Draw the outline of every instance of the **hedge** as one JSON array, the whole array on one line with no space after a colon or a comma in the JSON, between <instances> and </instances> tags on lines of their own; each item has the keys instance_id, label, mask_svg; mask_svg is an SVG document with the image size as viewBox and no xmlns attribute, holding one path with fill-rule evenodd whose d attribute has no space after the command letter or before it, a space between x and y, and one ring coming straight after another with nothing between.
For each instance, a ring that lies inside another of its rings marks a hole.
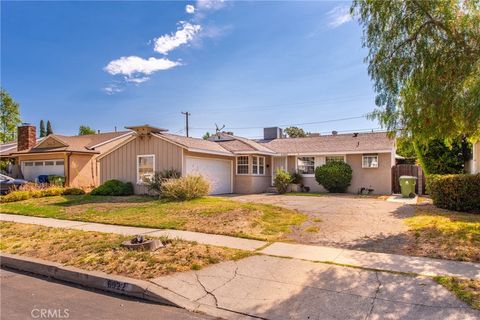
<instances>
[{"instance_id":1,"label":"hedge","mask_svg":"<svg viewBox=\"0 0 480 320\"><path fill-rule=\"evenodd\" d=\"M315 177L316 181L331 193L342 193L346 192L351 183L352 177L352 170L350 165L342 161L335 161L326 164L315 169Z\"/></svg>"},{"instance_id":2,"label":"hedge","mask_svg":"<svg viewBox=\"0 0 480 320\"><path fill-rule=\"evenodd\" d=\"M114 180L108 180L98 187L92 190L90 194L92 195L109 196L128 196L134 194L134 188L132 182L123 182L118 180L112 179Z\"/></svg>"},{"instance_id":3,"label":"hedge","mask_svg":"<svg viewBox=\"0 0 480 320\"><path fill-rule=\"evenodd\" d=\"M480 213L480 174L453 174L451 175L429 175L427 178L427 191L430 195L434 203L437 207L451 210Z\"/></svg>"}]
</instances>

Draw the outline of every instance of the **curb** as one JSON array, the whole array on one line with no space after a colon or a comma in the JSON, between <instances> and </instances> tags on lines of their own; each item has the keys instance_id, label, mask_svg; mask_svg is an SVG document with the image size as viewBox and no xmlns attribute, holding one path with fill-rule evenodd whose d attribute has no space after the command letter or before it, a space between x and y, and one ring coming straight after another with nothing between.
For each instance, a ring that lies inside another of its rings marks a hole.
<instances>
[{"instance_id":1,"label":"curb","mask_svg":"<svg viewBox=\"0 0 480 320\"><path fill-rule=\"evenodd\" d=\"M5 253L0 253L0 265L13 269L44 276L58 280L76 284L85 287L145 300L164 305L182 308L192 312L203 313L214 317L228 319L253 319L248 316L191 301L173 292L147 281L134 279L115 275L111 275L100 271L89 271L44 260Z\"/></svg>"}]
</instances>

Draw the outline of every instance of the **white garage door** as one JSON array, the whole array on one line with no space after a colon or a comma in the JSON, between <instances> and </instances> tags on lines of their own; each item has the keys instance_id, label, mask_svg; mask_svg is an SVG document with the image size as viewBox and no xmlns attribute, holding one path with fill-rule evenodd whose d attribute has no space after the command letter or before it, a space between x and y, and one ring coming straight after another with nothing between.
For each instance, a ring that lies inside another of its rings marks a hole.
<instances>
[{"instance_id":1,"label":"white garage door","mask_svg":"<svg viewBox=\"0 0 480 320\"><path fill-rule=\"evenodd\" d=\"M64 176L64 160L60 159L54 159L52 160L46 160L24 161L21 162L21 169L25 180L32 181L37 181L39 175L55 175Z\"/></svg>"},{"instance_id":2,"label":"white garage door","mask_svg":"<svg viewBox=\"0 0 480 320\"><path fill-rule=\"evenodd\" d=\"M217 194L232 193L232 161L228 160L202 158L186 157L186 174L199 174L203 176L210 181L212 187L211 194Z\"/></svg>"}]
</instances>

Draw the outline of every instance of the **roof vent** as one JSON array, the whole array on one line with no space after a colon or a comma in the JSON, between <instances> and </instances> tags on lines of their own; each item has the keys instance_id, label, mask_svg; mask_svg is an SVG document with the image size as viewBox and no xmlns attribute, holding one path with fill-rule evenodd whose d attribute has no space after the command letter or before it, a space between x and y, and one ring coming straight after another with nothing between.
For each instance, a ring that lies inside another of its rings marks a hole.
<instances>
[{"instance_id":1,"label":"roof vent","mask_svg":"<svg viewBox=\"0 0 480 320\"><path fill-rule=\"evenodd\" d=\"M337 135L338 133L338 132L334 130L333 132L332 130L332 135Z\"/></svg>"},{"instance_id":2,"label":"roof vent","mask_svg":"<svg viewBox=\"0 0 480 320\"><path fill-rule=\"evenodd\" d=\"M354 132L356 133L353 133L353 137L358 137L358 133Z\"/></svg>"}]
</instances>

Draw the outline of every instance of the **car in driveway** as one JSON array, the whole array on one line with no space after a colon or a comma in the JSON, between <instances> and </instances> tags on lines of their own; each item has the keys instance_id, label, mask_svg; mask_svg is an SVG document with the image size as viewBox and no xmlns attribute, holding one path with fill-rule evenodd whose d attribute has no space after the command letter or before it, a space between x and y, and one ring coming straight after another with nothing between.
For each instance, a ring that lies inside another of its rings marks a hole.
<instances>
[{"instance_id":1,"label":"car in driveway","mask_svg":"<svg viewBox=\"0 0 480 320\"><path fill-rule=\"evenodd\" d=\"M2 194L6 194L17 188L21 187L23 185L28 183L28 181L21 179L15 179L6 175L2 174L0 174L0 193Z\"/></svg>"}]
</instances>

